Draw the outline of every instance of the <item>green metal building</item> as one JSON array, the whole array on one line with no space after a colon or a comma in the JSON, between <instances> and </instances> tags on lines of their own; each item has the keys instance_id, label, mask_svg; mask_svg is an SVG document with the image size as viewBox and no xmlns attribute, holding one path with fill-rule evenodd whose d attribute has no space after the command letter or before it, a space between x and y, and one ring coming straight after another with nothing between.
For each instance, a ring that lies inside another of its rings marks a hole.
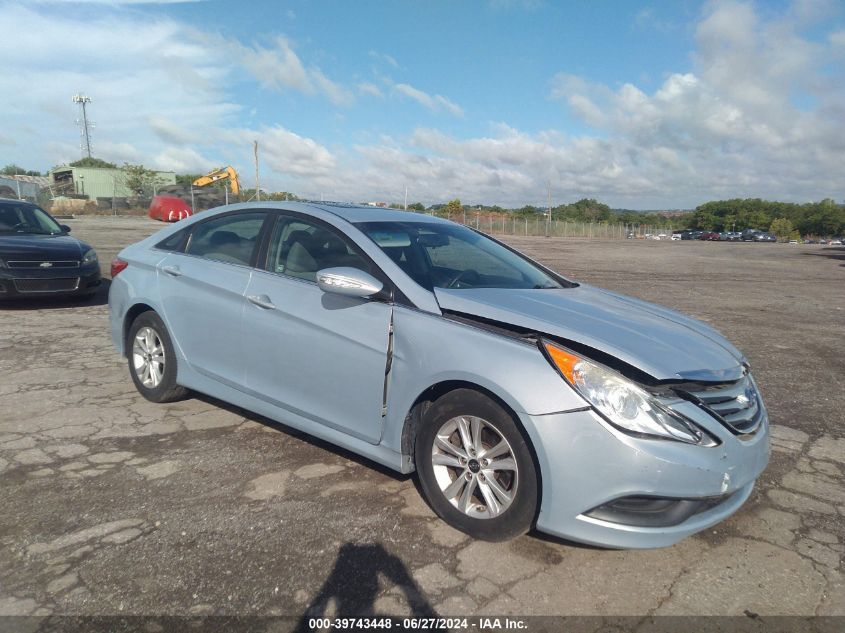
<instances>
[{"instance_id":1,"label":"green metal building","mask_svg":"<svg viewBox=\"0 0 845 633\"><path fill-rule=\"evenodd\" d=\"M133 191L126 186L126 173L120 169L83 167L61 166L49 171L50 187L53 196L72 195L83 195L94 201L96 198L127 197L138 195L138 191ZM154 187L176 184L176 177L175 172L156 172L156 182ZM153 195L153 191L143 192L148 195Z\"/></svg>"}]
</instances>

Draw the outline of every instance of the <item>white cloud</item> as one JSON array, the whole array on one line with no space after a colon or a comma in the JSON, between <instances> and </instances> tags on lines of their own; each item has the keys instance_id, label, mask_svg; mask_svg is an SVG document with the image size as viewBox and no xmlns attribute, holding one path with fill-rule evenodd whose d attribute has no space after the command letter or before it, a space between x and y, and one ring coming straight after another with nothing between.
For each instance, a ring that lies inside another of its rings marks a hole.
<instances>
[{"instance_id":1,"label":"white cloud","mask_svg":"<svg viewBox=\"0 0 845 633\"><path fill-rule=\"evenodd\" d=\"M208 0L34 0L33 4L54 4L58 5L85 4L99 4L116 6L125 5L136 5L175 4L187 4L204 2Z\"/></svg>"},{"instance_id":2,"label":"white cloud","mask_svg":"<svg viewBox=\"0 0 845 633\"><path fill-rule=\"evenodd\" d=\"M844 29L829 34L829 41L834 47L841 48L845 48L845 29Z\"/></svg>"},{"instance_id":3,"label":"white cloud","mask_svg":"<svg viewBox=\"0 0 845 633\"><path fill-rule=\"evenodd\" d=\"M393 91L408 97L422 105L428 109L434 111L444 110L456 116L462 117L464 113L462 108L447 98L441 95L431 95L408 84L400 83L393 86Z\"/></svg>"},{"instance_id":4,"label":"white cloud","mask_svg":"<svg viewBox=\"0 0 845 633\"><path fill-rule=\"evenodd\" d=\"M373 59L384 62L397 70L400 66L396 59L390 55L377 52L371 49L368 54Z\"/></svg>"},{"instance_id":5,"label":"white cloud","mask_svg":"<svg viewBox=\"0 0 845 633\"><path fill-rule=\"evenodd\" d=\"M242 81L301 98L348 106L363 95L393 98L368 102L369 107L397 108L405 99L436 113L464 116L463 108L445 96L385 78L344 83L314 64L287 38L248 44L173 20L111 7L81 20L71 13L0 3L0 22L15 25L14 35L0 39L0 60L17 72L4 74L4 88L16 98L0 102L3 125L0 142L16 163L39 170L80 156L76 111L69 97L82 90L92 98L89 114L97 123L93 136L95 155L118 162L127 161L193 174L231 163L251 185L253 140L259 140L262 185L312 198L399 201L407 184L410 198L428 203L452 198L513 206L545 203L546 183L551 182L555 202L594 196L613 205L640 208L691 206L716 197L754 196L799 200L841 197L841 167L845 153L845 85L834 63L845 55L845 31L823 26L824 6L800 2L779 14L730 0L706 5L696 26L692 64L679 60L653 89L628 81L610 87L564 71L551 79L550 96L592 129L573 136L552 129L531 133L503 123L491 123L488 132L469 138L420 125L350 147L329 144L268 120L248 124L253 102L243 107L233 86ZM812 39L804 34L815 19Z\"/></svg>"},{"instance_id":6,"label":"white cloud","mask_svg":"<svg viewBox=\"0 0 845 633\"><path fill-rule=\"evenodd\" d=\"M381 98L384 96L380 88L374 84L370 82L362 82L357 85L359 91L363 94L369 94L369 95Z\"/></svg>"},{"instance_id":7,"label":"white cloud","mask_svg":"<svg viewBox=\"0 0 845 633\"><path fill-rule=\"evenodd\" d=\"M351 105L355 101L355 97L350 91L339 84L329 79L318 69L312 69L311 74L313 80L318 89L327 96L334 105L343 106Z\"/></svg>"},{"instance_id":8,"label":"white cloud","mask_svg":"<svg viewBox=\"0 0 845 633\"><path fill-rule=\"evenodd\" d=\"M205 173L210 171L216 167L215 163L195 150L187 147L167 147L160 153L154 157L151 166L156 169L190 174L195 173Z\"/></svg>"},{"instance_id":9,"label":"white cloud","mask_svg":"<svg viewBox=\"0 0 845 633\"><path fill-rule=\"evenodd\" d=\"M354 102L354 95L347 89L327 77L319 67L314 66L306 68L285 37L278 36L271 46L247 45L235 40L209 36L209 42L219 44L221 48L231 52L233 58L239 63L264 87L280 91L290 89L309 95L320 93L324 95L335 105L347 106Z\"/></svg>"},{"instance_id":10,"label":"white cloud","mask_svg":"<svg viewBox=\"0 0 845 633\"><path fill-rule=\"evenodd\" d=\"M199 137L194 133L179 126L166 117L157 115L149 117L148 121L151 131L166 143L170 143L178 145L185 145L200 141Z\"/></svg>"},{"instance_id":11,"label":"white cloud","mask_svg":"<svg viewBox=\"0 0 845 633\"><path fill-rule=\"evenodd\" d=\"M839 121L845 110L845 93L840 84L820 80L832 50L825 44L803 38L800 28L825 13L817 6L795 6L783 15L763 19L750 3L730 1L708 3L696 28L695 71L670 73L659 88L650 94L630 83L613 88L562 72L552 80L550 96L567 104L570 111L608 139L597 158L609 168L606 192L614 196L614 183L629 180L644 197L674 199L678 204L691 205L714 197L757 196L796 200L841 197L841 178L839 171L845 148L845 135ZM835 46L838 37L835 32L827 38Z\"/></svg>"}]
</instances>

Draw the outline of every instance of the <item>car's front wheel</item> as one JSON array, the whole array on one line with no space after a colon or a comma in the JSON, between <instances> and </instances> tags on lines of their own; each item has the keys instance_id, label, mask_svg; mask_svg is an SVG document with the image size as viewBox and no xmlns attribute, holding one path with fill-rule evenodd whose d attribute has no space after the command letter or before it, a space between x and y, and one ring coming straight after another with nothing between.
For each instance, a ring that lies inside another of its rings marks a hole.
<instances>
[{"instance_id":1,"label":"car's front wheel","mask_svg":"<svg viewBox=\"0 0 845 633\"><path fill-rule=\"evenodd\" d=\"M433 403L426 413L415 444L415 460L421 487L430 505L441 518L454 527L477 538L492 541L503 541L525 533L532 526L538 503L538 478L531 452L517 423L505 409L484 394L469 389L459 389L446 394Z\"/></svg>"},{"instance_id":2,"label":"car's front wheel","mask_svg":"<svg viewBox=\"0 0 845 633\"><path fill-rule=\"evenodd\" d=\"M187 393L186 389L176 384L177 362L169 334L161 318L153 310L141 314L135 319L129 329L126 347L130 374L137 389L147 400L160 403L169 402L184 398Z\"/></svg>"}]
</instances>

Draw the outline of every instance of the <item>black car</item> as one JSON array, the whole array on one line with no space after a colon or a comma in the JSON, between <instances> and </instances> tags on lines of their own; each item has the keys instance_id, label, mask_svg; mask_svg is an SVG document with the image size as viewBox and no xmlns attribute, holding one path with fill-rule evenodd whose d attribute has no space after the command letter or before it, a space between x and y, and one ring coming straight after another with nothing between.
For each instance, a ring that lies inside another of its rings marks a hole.
<instances>
[{"instance_id":1,"label":"black car","mask_svg":"<svg viewBox=\"0 0 845 633\"><path fill-rule=\"evenodd\" d=\"M96 293L101 281L99 262L96 252L87 244L69 235L70 228L60 224L46 212L33 203L17 200L0 198L0 299L64 295L90 296Z\"/></svg>"}]
</instances>

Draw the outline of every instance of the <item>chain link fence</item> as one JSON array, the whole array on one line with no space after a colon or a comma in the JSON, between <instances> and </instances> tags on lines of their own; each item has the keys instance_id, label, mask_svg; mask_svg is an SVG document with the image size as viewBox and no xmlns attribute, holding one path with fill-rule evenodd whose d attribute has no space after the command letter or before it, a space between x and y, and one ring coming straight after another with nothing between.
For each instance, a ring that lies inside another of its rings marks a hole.
<instances>
[{"instance_id":1,"label":"chain link fence","mask_svg":"<svg viewBox=\"0 0 845 633\"><path fill-rule=\"evenodd\" d=\"M521 216L505 213L483 213L467 211L466 213L426 213L466 225L491 235L499 235L536 237L541 236L586 239L643 239L651 235L671 235L672 229L668 227L659 227L636 223L580 222L568 220L549 220L546 216L538 215L533 217Z\"/></svg>"}]
</instances>

